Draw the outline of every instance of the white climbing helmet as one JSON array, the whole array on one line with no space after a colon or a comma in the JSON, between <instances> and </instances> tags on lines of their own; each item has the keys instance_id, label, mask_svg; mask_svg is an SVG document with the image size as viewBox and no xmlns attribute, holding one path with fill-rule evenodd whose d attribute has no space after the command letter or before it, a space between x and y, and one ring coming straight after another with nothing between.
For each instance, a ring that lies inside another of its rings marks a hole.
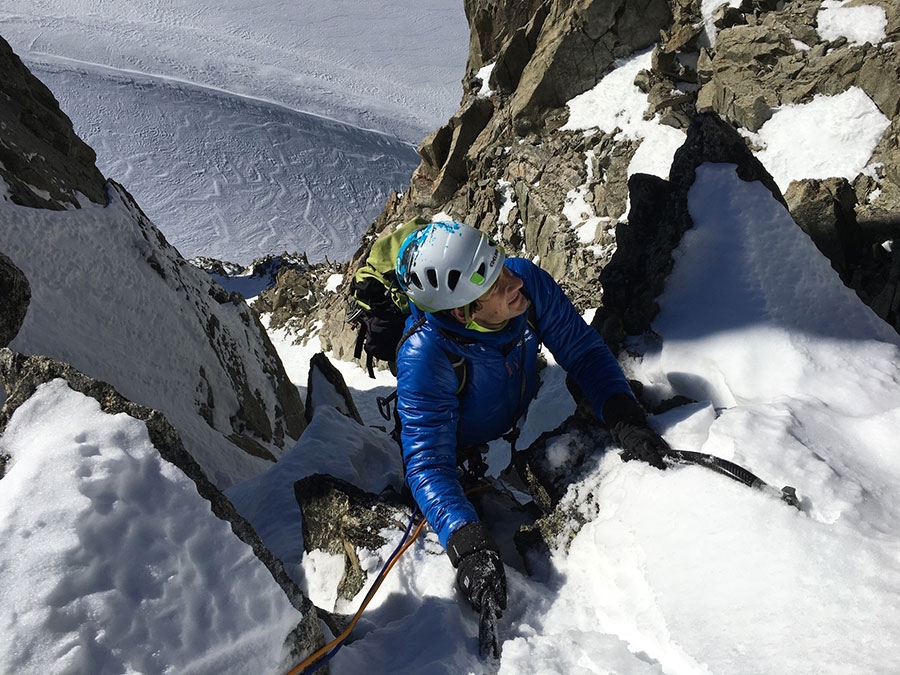
<instances>
[{"instance_id":1,"label":"white climbing helmet","mask_svg":"<svg viewBox=\"0 0 900 675\"><path fill-rule=\"evenodd\" d=\"M486 292L499 277L505 258L503 250L489 235L471 226L456 222L434 222L408 236L401 245L396 262L396 276L401 286L411 300L422 310L433 312L466 306Z\"/></svg>"}]
</instances>

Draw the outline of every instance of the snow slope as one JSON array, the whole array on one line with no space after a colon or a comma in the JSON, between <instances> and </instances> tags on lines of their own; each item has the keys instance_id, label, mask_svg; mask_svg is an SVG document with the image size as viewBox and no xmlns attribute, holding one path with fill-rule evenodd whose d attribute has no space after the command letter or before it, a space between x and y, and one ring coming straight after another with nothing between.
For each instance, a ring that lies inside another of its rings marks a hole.
<instances>
[{"instance_id":1,"label":"snow slope","mask_svg":"<svg viewBox=\"0 0 900 675\"><path fill-rule=\"evenodd\" d=\"M82 138L97 151L100 172L124 184L184 256L202 255L243 264L268 254L305 251L312 262L349 259L360 236L383 207L392 189L402 191L419 159L412 146L392 136L245 97L185 83L56 61L32 66L33 72L53 90Z\"/></svg>"},{"instance_id":2,"label":"snow slope","mask_svg":"<svg viewBox=\"0 0 900 675\"><path fill-rule=\"evenodd\" d=\"M103 414L96 401L72 390L61 379L42 385L36 394L19 409L0 440L0 452L12 457L0 491L0 530L4 543L0 556L0 651L3 673L220 673L277 672L285 638L301 618L252 551L234 536L228 524L216 518L189 478L162 459L148 437L144 424L128 416Z\"/></svg>"},{"instance_id":3,"label":"snow slope","mask_svg":"<svg viewBox=\"0 0 900 675\"><path fill-rule=\"evenodd\" d=\"M212 482L224 488L263 471L270 463L241 450L225 438L235 432L232 419L241 414L241 404L228 373L228 364L241 370L251 391L259 391L260 407L272 422L276 419L276 402L267 357L249 319L249 308L216 301L213 281L203 272L179 259L176 251L157 242L114 189L109 189L111 203L105 208L89 202L81 209L56 212L27 208L0 200L0 249L25 273L31 288L31 301L23 325L9 348L27 355L38 354L64 361L92 377L110 383L126 398L164 413ZM209 405L209 424L202 416ZM268 451L281 454L273 445Z\"/></svg>"}]
</instances>

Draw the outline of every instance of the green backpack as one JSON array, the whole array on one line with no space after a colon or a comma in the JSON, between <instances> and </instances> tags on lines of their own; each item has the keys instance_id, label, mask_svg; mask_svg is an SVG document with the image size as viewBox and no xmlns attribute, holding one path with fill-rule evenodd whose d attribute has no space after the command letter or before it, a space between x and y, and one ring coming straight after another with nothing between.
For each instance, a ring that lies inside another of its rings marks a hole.
<instances>
[{"instance_id":1,"label":"green backpack","mask_svg":"<svg viewBox=\"0 0 900 675\"><path fill-rule=\"evenodd\" d=\"M350 284L350 304L346 321L359 330L354 352L354 358L360 359L364 350L366 354L366 366L370 376L374 378L373 360L377 359L387 362L392 373L396 374L396 351L402 337L406 320L410 313L409 300L396 280L395 263L401 245L411 233L428 225L430 221L417 217L404 224L392 233L381 237L374 242L365 262L356 272Z\"/></svg>"}]
</instances>

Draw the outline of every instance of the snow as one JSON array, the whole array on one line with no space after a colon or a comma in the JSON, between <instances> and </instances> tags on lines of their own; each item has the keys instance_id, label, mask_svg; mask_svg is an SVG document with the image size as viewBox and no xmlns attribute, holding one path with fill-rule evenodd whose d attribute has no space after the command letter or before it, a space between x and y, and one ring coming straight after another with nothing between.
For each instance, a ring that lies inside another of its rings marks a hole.
<instances>
[{"instance_id":1,"label":"snow","mask_svg":"<svg viewBox=\"0 0 900 675\"><path fill-rule=\"evenodd\" d=\"M494 93L489 84L489 80L492 73L493 69L496 64L493 62L478 70L476 77L481 80L481 85L476 95L480 97L490 98Z\"/></svg>"},{"instance_id":2,"label":"snow","mask_svg":"<svg viewBox=\"0 0 900 675\"><path fill-rule=\"evenodd\" d=\"M763 186L740 181L729 164L700 168L688 202L695 225L684 237L654 325L662 344L634 344L626 368L658 400L680 392L698 400L651 419L673 446L715 454L744 465L773 486L796 486L802 510L696 466L657 470L597 449L561 504L589 521L552 558L545 574L526 577L508 560L510 604L499 623L502 651L499 673L831 674L896 674L900 593L900 467L896 430L900 424L900 339L852 294ZM0 440L0 454L10 457L0 493L0 661L5 672L176 673L283 673L288 667L282 641L299 617L253 554L211 512L190 481L158 457L140 423L126 416L104 414L94 401L54 380L16 411ZM191 93L201 115L214 87L299 110L305 107L275 95L296 85L285 76L305 54L312 65L339 64L327 70L339 101L310 89L307 102L345 125L370 126L395 114L397 127L406 124L393 99L371 114L368 104L395 84L373 81L371 93L355 84L395 66L399 53L422 60L421 83L442 82L428 46L375 21L377 10L357 3L224 3L213 12L197 1L121 6L0 0L0 30L31 63L61 70L61 84L117 90L92 64L65 69L47 54L138 73L125 90L161 77L141 105L172 111L176 90ZM144 308L139 291L148 283L115 245L90 230L114 226L117 206L51 214L0 202L4 253L34 263L25 273L38 281L28 320L44 327L44 342L95 355L86 370L127 371L137 395L161 401L178 389L162 375L193 366L156 333L182 331L176 296L170 308ZM393 377L381 371L373 381L358 365L334 360L356 401L366 429L320 401L309 429L278 462L228 490L228 495L317 604L352 614L368 587L354 601L337 600L340 561L320 552L305 553L292 481L323 470L375 492L399 479L399 453L381 431L375 398L393 390ZM331 662L331 673L484 673L476 654L477 617L458 598L452 567L427 529L391 572L346 645ZM780 186L809 168L851 177L866 170L880 119L853 90L841 95L779 110L759 134L765 145L759 156ZM657 158L656 175L665 175L677 140L641 118L647 104L631 84L645 54L619 63L595 90L571 105L570 130L622 131ZM538 400L530 409L519 447L556 426L573 410L562 370L550 358ZM102 315L103 303L158 312L162 332L128 320L99 341L95 324L56 337L54 316ZM310 357L321 348L315 338L303 347L282 331L268 330L290 377L305 397ZM222 241L228 258L239 258L237 235L205 230L195 244L206 254ZM362 552L372 579L402 533L386 532L382 549ZM393 3L397 31L424 20L411 4ZM800 153L796 134L815 125L818 130L816 154ZM123 115L121 128L110 116L96 132L127 135L136 117ZM135 357L117 350L137 330L149 350ZM504 441L497 441L488 457L494 471L505 466ZM234 119L254 112L247 99L221 97L235 106ZM830 133L826 121L840 115L845 134ZM75 263L61 267L53 252L63 249ZM296 32L303 11L316 30ZM175 164L173 177L188 180L186 164ZM313 240L312 224L299 222L300 234ZM327 82L298 67L297 78ZM78 279L79 308L67 292ZM365 61L374 71L348 72Z\"/></svg>"},{"instance_id":3,"label":"snow","mask_svg":"<svg viewBox=\"0 0 900 675\"><path fill-rule=\"evenodd\" d=\"M159 456L142 423L128 416L104 414L96 401L72 390L60 379L45 384L18 410L0 440L0 453L11 456L0 492L0 530L5 545L0 550L0 649L4 672L152 673L273 672L281 665L283 639L301 618L252 551L233 535L228 524L216 518L190 479Z\"/></svg>"},{"instance_id":4,"label":"snow","mask_svg":"<svg viewBox=\"0 0 900 675\"><path fill-rule=\"evenodd\" d=\"M785 105L777 109L755 136L747 134L763 148L756 153L783 192L791 180L810 178L844 177L851 181L865 169L874 150L890 122L864 91L855 86L835 96L816 95L810 103Z\"/></svg>"},{"instance_id":5,"label":"snow","mask_svg":"<svg viewBox=\"0 0 900 675\"><path fill-rule=\"evenodd\" d=\"M701 6L700 8L703 19L707 41L710 47L714 45L717 31L713 22L714 18L715 12L720 6L737 7L741 6L741 0L728 0L724 2L721 0L701 0Z\"/></svg>"},{"instance_id":6,"label":"snow","mask_svg":"<svg viewBox=\"0 0 900 675\"><path fill-rule=\"evenodd\" d=\"M569 221L576 233L580 245L587 245L593 242L596 229L600 221L598 217L594 216L592 208L585 199L589 191L589 187L593 179L592 161L594 157L593 151L585 151L586 159L585 163L586 171L586 180L584 184L569 191L566 197L563 209L563 213Z\"/></svg>"},{"instance_id":7,"label":"snow","mask_svg":"<svg viewBox=\"0 0 900 675\"><path fill-rule=\"evenodd\" d=\"M498 221L503 224L508 224L510 215L513 209L517 206L516 201L516 197L512 181L498 180L497 189L502 201L499 211L498 217Z\"/></svg>"},{"instance_id":8,"label":"snow","mask_svg":"<svg viewBox=\"0 0 900 675\"><path fill-rule=\"evenodd\" d=\"M822 40L833 41L845 36L851 44L863 44L867 42L878 44L884 41L886 36L887 18L885 10L877 5L853 0L823 0L815 18L816 31ZM741 0L701 0L701 12L707 38L710 45L714 45L717 31L713 23L714 12L721 6L740 7Z\"/></svg>"},{"instance_id":9,"label":"snow","mask_svg":"<svg viewBox=\"0 0 900 675\"><path fill-rule=\"evenodd\" d=\"M327 279L324 286L324 290L328 292L336 292L340 285L343 281L343 275L339 274L332 274Z\"/></svg>"},{"instance_id":10,"label":"snow","mask_svg":"<svg viewBox=\"0 0 900 675\"><path fill-rule=\"evenodd\" d=\"M125 185L171 242L188 257L201 255L246 264L264 255L283 252L306 252L310 261L349 257L354 250L347 242L356 240L382 208L391 190L403 190L419 160L412 145L395 137L289 108L277 104L189 83L45 59L32 69L56 94L78 132L98 153L98 166L103 174Z\"/></svg>"},{"instance_id":11,"label":"snow","mask_svg":"<svg viewBox=\"0 0 900 675\"><path fill-rule=\"evenodd\" d=\"M852 0L823 0L821 7L816 16L816 30L823 40L834 41L841 37L846 37L851 44L880 43L884 41L886 36L887 18L885 9L874 4L858 3L849 6Z\"/></svg>"},{"instance_id":12,"label":"snow","mask_svg":"<svg viewBox=\"0 0 900 675\"><path fill-rule=\"evenodd\" d=\"M113 384L127 399L165 413L212 481L222 488L261 472L269 464L240 450L223 437L233 434L231 418L241 407L227 370L204 328L207 316L236 340L231 358L240 357L249 388L260 391L262 408L273 414L276 404L261 348L238 346L253 344L244 336L250 318L230 302L221 304L213 298L213 284L205 272L184 263L172 247L160 249L138 222L119 193L109 189L110 203L106 208L87 202L84 208L59 212L20 207L8 202L0 202L0 248L28 277L32 297L23 325L9 347L23 354L41 354L67 363L97 379ZM208 422L199 414L211 391L215 404ZM183 305L188 292L194 299L188 309ZM269 451L281 454L274 446Z\"/></svg>"},{"instance_id":13,"label":"snow","mask_svg":"<svg viewBox=\"0 0 900 675\"><path fill-rule=\"evenodd\" d=\"M461 2L456 0L375 2L301 0L254 2L243 0L154 0L138 3L98 3L91 0L0 0L0 32L22 59L49 86L74 124L76 132L97 151L100 172L128 187L146 213L185 257L205 255L248 265L254 258L277 252L307 252L310 261L350 258L359 238L382 209L391 190L403 191L419 161L414 148L424 136L447 121L459 104L469 34Z\"/></svg>"},{"instance_id":14,"label":"snow","mask_svg":"<svg viewBox=\"0 0 900 675\"><path fill-rule=\"evenodd\" d=\"M626 139L643 141L631 161L628 171L629 176L636 172L647 173L664 178L668 178L668 170L675 151L684 141L685 135L682 131L660 124L657 116L650 120L644 120L644 114L649 106L647 96L633 83L639 71L651 68L652 48L615 61L610 72L592 89L568 101L569 118L562 130L596 130L600 132L615 133L617 140Z\"/></svg>"},{"instance_id":15,"label":"snow","mask_svg":"<svg viewBox=\"0 0 900 675\"><path fill-rule=\"evenodd\" d=\"M752 490L695 466L660 472L643 464L623 464L614 453L597 454L585 478L572 485L562 504L590 520L554 558L547 578L526 578L509 562L510 606L500 623L504 643L499 673L619 672L624 673L807 673L894 673L897 662L885 649L900 631L894 608L899 597L900 503L892 487L900 478L894 431L900 422L900 338L846 289L812 244L762 184L741 182L730 165L703 165L688 199L695 226L684 236L654 329L662 335L662 349L634 345L644 355L625 365L660 400L677 392L695 396L699 402L652 418L653 425L676 447L711 453L746 466L774 486L793 485L799 492L802 510L794 510L769 493ZM408 551L368 609L362 638L344 647L331 662L335 673L356 671L368 663L368 672L482 672L474 655L475 617L456 601L451 568L428 538ZM340 432L330 427L342 418L332 411L321 434L306 434L285 460L300 454L313 470L321 462L346 478L364 443L343 440L324 451L314 449ZM571 410L562 372L551 360L538 401L531 408L523 445L534 439L533 428L553 429ZM335 563L318 555L303 559L306 587L324 601L334 601ZM358 402L365 404L384 383L370 383L359 366L335 361ZM270 495L266 474L253 489L241 485L229 491L239 508L251 493ZM360 470L352 481L373 487L374 470ZM360 405L367 424L380 422L371 405ZM427 630L423 626L441 627L410 649L406 645ZM383 561L399 540L396 533L377 555ZM286 354L298 349L276 335L275 345ZM506 460L492 450L491 465L502 468ZM354 603L339 602L338 611L352 611ZM351 459L334 457L337 450L351 453ZM564 454L564 443L547 451Z\"/></svg>"}]
</instances>

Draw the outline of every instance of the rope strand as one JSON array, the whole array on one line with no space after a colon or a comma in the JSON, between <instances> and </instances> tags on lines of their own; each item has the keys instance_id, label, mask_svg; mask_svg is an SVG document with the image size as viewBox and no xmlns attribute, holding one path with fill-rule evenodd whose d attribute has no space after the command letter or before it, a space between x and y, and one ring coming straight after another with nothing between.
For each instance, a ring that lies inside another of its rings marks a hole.
<instances>
[{"instance_id":1,"label":"rope strand","mask_svg":"<svg viewBox=\"0 0 900 675\"><path fill-rule=\"evenodd\" d=\"M406 530L397 547L386 562L351 621L340 635L295 666L285 675L307 675L313 673L330 660L337 652L349 636L359 619L386 577L397 561L403 554L416 540L426 522L423 517L408 542L406 540L419 512L417 507L414 511ZM310 671L305 670L314 664L316 666Z\"/></svg>"}]
</instances>

